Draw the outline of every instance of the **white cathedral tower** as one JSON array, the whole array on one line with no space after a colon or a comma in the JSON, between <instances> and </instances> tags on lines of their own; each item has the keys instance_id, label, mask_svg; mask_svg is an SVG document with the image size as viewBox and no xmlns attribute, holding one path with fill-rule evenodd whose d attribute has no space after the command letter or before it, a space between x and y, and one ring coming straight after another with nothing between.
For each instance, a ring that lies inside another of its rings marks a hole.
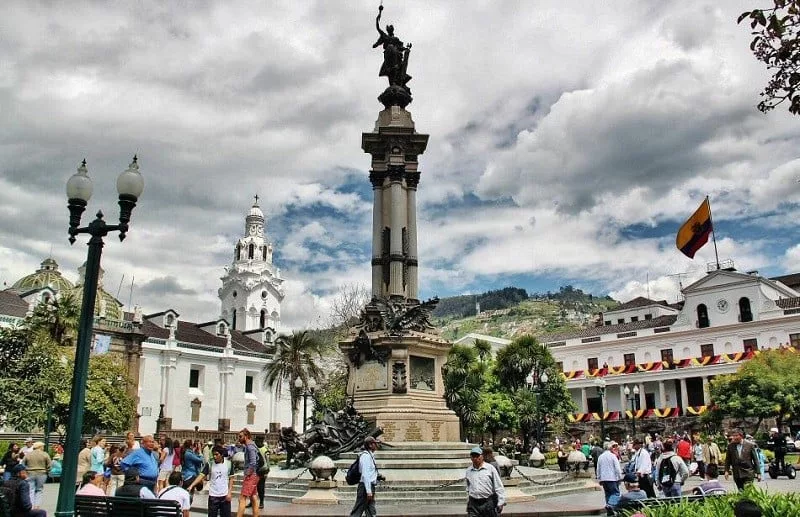
<instances>
[{"instance_id":1,"label":"white cathedral tower","mask_svg":"<svg viewBox=\"0 0 800 517\"><path fill-rule=\"evenodd\" d=\"M258 204L258 196L255 196L255 201L246 218L244 236L235 244L233 265L226 267L226 273L221 279L223 284L218 293L221 303L221 317L227 321L232 328L249 334L261 331L263 342L271 342L280 324L281 303L284 297L284 292L281 286L283 280L280 276L280 270L272 263L273 249L272 244L265 238L265 220L264 215Z\"/></svg>"}]
</instances>

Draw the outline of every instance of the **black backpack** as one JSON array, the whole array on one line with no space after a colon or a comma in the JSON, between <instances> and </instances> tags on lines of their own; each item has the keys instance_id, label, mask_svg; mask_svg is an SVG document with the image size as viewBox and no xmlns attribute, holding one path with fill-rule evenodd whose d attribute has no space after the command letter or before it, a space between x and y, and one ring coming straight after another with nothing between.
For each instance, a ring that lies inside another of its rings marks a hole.
<instances>
[{"instance_id":1,"label":"black backpack","mask_svg":"<svg viewBox=\"0 0 800 517\"><path fill-rule=\"evenodd\" d=\"M349 467L346 473L345 479L348 485L356 485L360 482L361 478L360 463L360 454Z\"/></svg>"},{"instance_id":2,"label":"black backpack","mask_svg":"<svg viewBox=\"0 0 800 517\"><path fill-rule=\"evenodd\" d=\"M672 487L676 481L677 473L673 460L674 456L663 458L660 464L658 474L658 480L661 486L666 487Z\"/></svg>"}]
</instances>

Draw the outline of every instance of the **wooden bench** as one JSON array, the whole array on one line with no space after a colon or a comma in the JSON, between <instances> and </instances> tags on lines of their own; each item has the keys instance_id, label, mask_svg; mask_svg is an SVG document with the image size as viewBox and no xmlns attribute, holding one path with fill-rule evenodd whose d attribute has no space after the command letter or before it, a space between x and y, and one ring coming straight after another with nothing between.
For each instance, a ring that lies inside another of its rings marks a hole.
<instances>
[{"instance_id":1,"label":"wooden bench","mask_svg":"<svg viewBox=\"0 0 800 517\"><path fill-rule=\"evenodd\" d=\"M175 501L152 499L144 499L124 497L104 497L76 495L75 500L75 517L181 517L182 513L179 503Z\"/></svg>"}]
</instances>

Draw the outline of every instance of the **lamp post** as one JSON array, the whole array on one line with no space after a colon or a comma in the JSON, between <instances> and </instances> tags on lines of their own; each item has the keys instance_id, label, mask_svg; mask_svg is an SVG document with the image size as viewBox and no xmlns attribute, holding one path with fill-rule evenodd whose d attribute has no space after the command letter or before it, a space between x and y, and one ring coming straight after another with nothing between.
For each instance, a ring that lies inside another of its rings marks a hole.
<instances>
[{"instance_id":1,"label":"lamp post","mask_svg":"<svg viewBox=\"0 0 800 517\"><path fill-rule=\"evenodd\" d=\"M107 225L99 210L96 217L87 227L79 227L81 218L93 191L92 180L88 177L85 159L67 183L66 190L70 215L69 224L69 242L73 245L78 234L90 234L77 339L74 372L71 389L70 408L65 442L63 467L55 515L59 517L72 517L74 512L77 460L82 432L89 358L94 319L94 311L104 236L118 230L121 242L126 237L132 212L144 188L144 182L139 170L137 158L135 155L130 165L117 179L120 213L118 225Z\"/></svg>"},{"instance_id":2,"label":"lamp post","mask_svg":"<svg viewBox=\"0 0 800 517\"><path fill-rule=\"evenodd\" d=\"M540 374L535 375L533 370L526 378L525 382L528 389L535 394L539 394L544 388L547 385L549 378L545 370ZM541 440L541 422L537 422L535 430L535 435L536 445L538 445ZM539 399L536 404L537 410L539 409Z\"/></svg>"},{"instance_id":3,"label":"lamp post","mask_svg":"<svg viewBox=\"0 0 800 517\"><path fill-rule=\"evenodd\" d=\"M309 395L313 395L316 386L316 382L313 377L308 379L305 383L301 377L296 377L294 384L296 388L302 390L303 400L303 433L306 433L307 423L307 399Z\"/></svg>"},{"instance_id":4,"label":"lamp post","mask_svg":"<svg viewBox=\"0 0 800 517\"><path fill-rule=\"evenodd\" d=\"M635 418L636 420L637 401L640 391L638 385L635 385L632 391L626 384L624 388L624 393L626 398L631 406L632 424L632 434L635 438L636 432L636 427Z\"/></svg>"},{"instance_id":5,"label":"lamp post","mask_svg":"<svg viewBox=\"0 0 800 517\"><path fill-rule=\"evenodd\" d=\"M601 400L600 424L601 442L605 441L605 406L606 386L606 382L604 378L596 378L594 382L597 392Z\"/></svg>"}]
</instances>

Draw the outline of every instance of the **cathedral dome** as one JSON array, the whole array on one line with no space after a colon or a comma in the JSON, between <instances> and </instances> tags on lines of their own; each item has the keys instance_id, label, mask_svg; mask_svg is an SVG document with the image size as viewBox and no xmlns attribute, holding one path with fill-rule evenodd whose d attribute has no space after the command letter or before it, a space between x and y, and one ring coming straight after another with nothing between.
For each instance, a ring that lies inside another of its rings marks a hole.
<instances>
[{"instance_id":1,"label":"cathedral dome","mask_svg":"<svg viewBox=\"0 0 800 517\"><path fill-rule=\"evenodd\" d=\"M118 301L115 297L103 289L103 284L104 270L100 267L98 278L98 284L94 310L94 316L103 316L108 319L121 321L123 318L122 303ZM79 306L82 305L83 295L83 286L86 270L86 262L78 270L80 278L77 284L72 288L72 292Z\"/></svg>"},{"instance_id":2,"label":"cathedral dome","mask_svg":"<svg viewBox=\"0 0 800 517\"><path fill-rule=\"evenodd\" d=\"M40 268L35 272L20 279L10 288L19 292L25 292L46 287L49 287L56 291L69 290L73 288L73 284L62 275L58 268L57 262L51 258L47 258L41 263Z\"/></svg>"},{"instance_id":3,"label":"cathedral dome","mask_svg":"<svg viewBox=\"0 0 800 517\"><path fill-rule=\"evenodd\" d=\"M262 219L264 218L264 215L258 204L254 204L251 208L249 212L248 217L258 217Z\"/></svg>"}]
</instances>

